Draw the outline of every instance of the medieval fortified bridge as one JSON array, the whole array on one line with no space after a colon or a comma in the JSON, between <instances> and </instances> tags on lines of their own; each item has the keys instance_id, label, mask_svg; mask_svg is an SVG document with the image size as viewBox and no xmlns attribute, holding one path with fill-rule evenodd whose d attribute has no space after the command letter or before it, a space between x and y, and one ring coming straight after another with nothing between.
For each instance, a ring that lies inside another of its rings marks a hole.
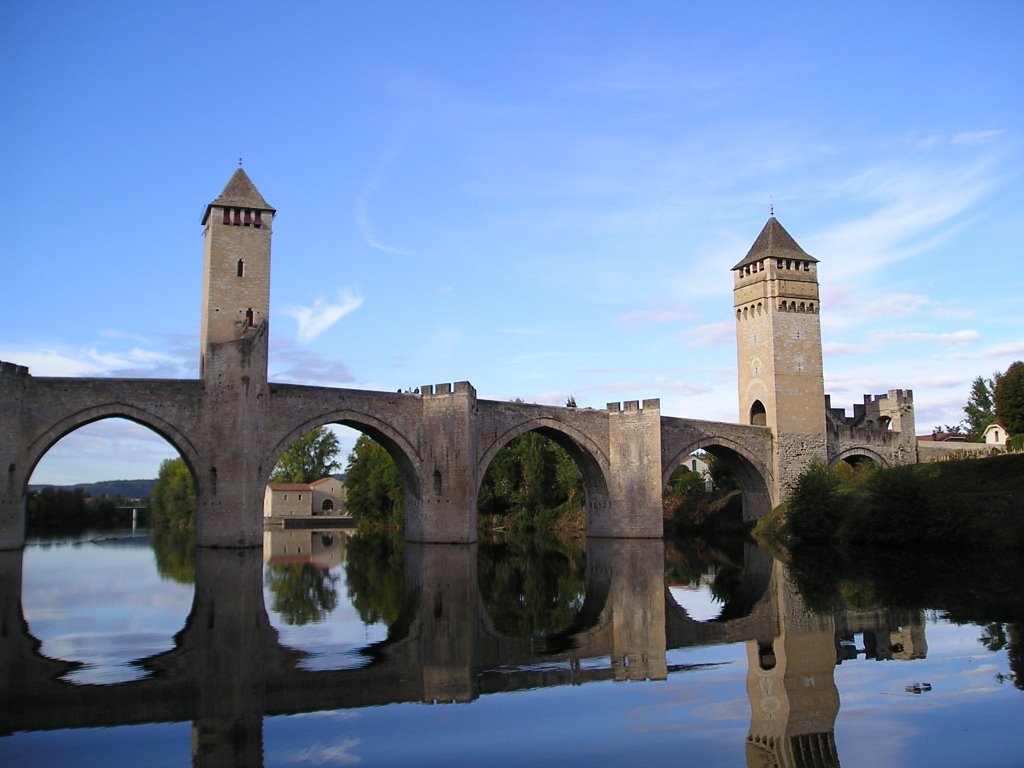
<instances>
[{"instance_id":1,"label":"medieval fortified bridge","mask_svg":"<svg viewBox=\"0 0 1024 768\"><path fill-rule=\"evenodd\" d=\"M188 380L34 377L23 366L0 362L0 549L18 549L24 544L26 487L37 462L64 435L95 420L112 417L127 418L159 433L179 452L194 475L197 498L197 543L201 546L262 547L264 486L273 466L293 441L314 427L336 422L362 430L384 446L400 468L406 491L406 539L416 542L468 543L476 540L476 498L482 476L496 453L518 435L535 430L563 445L579 465L585 482L588 536L659 539L662 534L662 487L686 455L701 448L726 461L744 489L744 518L759 518L784 498L790 484L814 456L834 462L867 458L884 465L916 462L912 392L897 390L864 400L851 417L829 405L823 383L816 259L806 253L772 216L745 257L733 268L741 425L662 416L658 399L611 404L599 410L481 400L468 382L423 386L417 394L278 384L267 380L272 209L240 167L217 199L207 206L202 221L205 230L200 379Z\"/></svg>"}]
</instances>

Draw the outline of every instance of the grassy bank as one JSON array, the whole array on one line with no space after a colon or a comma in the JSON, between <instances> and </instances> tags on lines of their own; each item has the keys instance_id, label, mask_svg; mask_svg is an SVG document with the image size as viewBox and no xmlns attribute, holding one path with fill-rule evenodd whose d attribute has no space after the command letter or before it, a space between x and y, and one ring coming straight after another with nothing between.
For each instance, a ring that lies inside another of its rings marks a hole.
<instances>
[{"instance_id":1,"label":"grassy bank","mask_svg":"<svg viewBox=\"0 0 1024 768\"><path fill-rule=\"evenodd\" d=\"M755 534L784 541L789 548L801 544L891 548L895 549L972 550L1003 549L1024 550L1024 453L984 458L913 465L886 469L832 472L822 465L813 465L801 476L787 504L757 526Z\"/></svg>"}]
</instances>

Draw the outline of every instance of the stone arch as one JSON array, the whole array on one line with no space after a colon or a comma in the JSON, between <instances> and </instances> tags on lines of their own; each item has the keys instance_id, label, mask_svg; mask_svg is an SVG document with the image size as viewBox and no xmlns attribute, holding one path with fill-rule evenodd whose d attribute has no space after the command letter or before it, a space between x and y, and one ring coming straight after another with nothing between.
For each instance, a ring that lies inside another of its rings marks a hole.
<instances>
[{"instance_id":1,"label":"stone arch","mask_svg":"<svg viewBox=\"0 0 1024 768\"><path fill-rule=\"evenodd\" d=\"M743 492L743 519L748 522L769 514L772 507L770 487L772 475L767 465L758 457L743 445L727 437L718 435L707 435L685 445L666 461L662 463L662 485L667 484L672 474L687 456L697 450L703 450L723 461L732 473Z\"/></svg>"},{"instance_id":2,"label":"stone arch","mask_svg":"<svg viewBox=\"0 0 1024 768\"><path fill-rule=\"evenodd\" d=\"M419 474L421 458L407 436L386 422L369 414L346 409L340 409L319 414L293 427L275 442L268 455L264 467L274 467L289 446L312 429L329 424L338 424L354 428L368 435L383 447L394 461L404 481L407 503L407 517L409 501L418 501L421 497Z\"/></svg>"},{"instance_id":3,"label":"stone arch","mask_svg":"<svg viewBox=\"0 0 1024 768\"><path fill-rule=\"evenodd\" d=\"M879 467L888 467L889 463L881 454L870 448L863 446L855 446L844 450L829 459L828 467L832 468L844 461L850 464L854 464L864 460L870 460Z\"/></svg>"},{"instance_id":4,"label":"stone arch","mask_svg":"<svg viewBox=\"0 0 1024 768\"><path fill-rule=\"evenodd\" d=\"M473 499L478 496L484 475L498 452L516 438L528 432L534 431L552 440L567 451L583 475L588 529L591 523L592 512L608 508L610 501L607 478L610 472L610 463L603 450L585 433L559 420L549 417L540 417L526 420L511 427L493 440L481 453L477 465L476 487L473 491Z\"/></svg>"},{"instance_id":5,"label":"stone arch","mask_svg":"<svg viewBox=\"0 0 1024 768\"><path fill-rule=\"evenodd\" d=\"M61 439L81 427L108 418L123 418L151 430L169 443L183 459L196 483L198 479L197 470L199 463L198 451L188 437L176 426L156 415L139 407L117 401L112 401L83 409L66 415L37 435L29 444L26 450L26 470L24 477L26 484L43 456Z\"/></svg>"}]
</instances>

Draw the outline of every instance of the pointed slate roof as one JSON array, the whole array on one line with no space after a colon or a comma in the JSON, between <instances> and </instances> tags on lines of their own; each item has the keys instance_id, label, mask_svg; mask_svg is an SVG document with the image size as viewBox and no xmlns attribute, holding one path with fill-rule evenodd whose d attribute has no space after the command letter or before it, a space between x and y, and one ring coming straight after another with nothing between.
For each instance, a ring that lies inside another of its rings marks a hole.
<instances>
[{"instance_id":1,"label":"pointed slate roof","mask_svg":"<svg viewBox=\"0 0 1024 768\"><path fill-rule=\"evenodd\" d=\"M205 224L212 206L245 208L268 211L273 213L277 211L266 202L242 167L238 167L220 195L206 207L201 223Z\"/></svg>"},{"instance_id":2,"label":"pointed slate roof","mask_svg":"<svg viewBox=\"0 0 1024 768\"><path fill-rule=\"evenodd\" d=\"M761 261L766 258L785 258L813 262L819 261L805 252L774 216L771 216L743 260L734 266L731 270L737 270L749 264Z\"/></svg>"}]
</instances>

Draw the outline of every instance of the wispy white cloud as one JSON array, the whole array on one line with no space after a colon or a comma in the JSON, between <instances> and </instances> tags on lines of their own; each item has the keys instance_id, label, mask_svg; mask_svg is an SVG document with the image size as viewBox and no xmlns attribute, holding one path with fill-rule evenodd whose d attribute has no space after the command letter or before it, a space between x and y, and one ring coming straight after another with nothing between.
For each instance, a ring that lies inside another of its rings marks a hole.
<instances>
[{"instance_id":1,"label":"wispy white cloud","mask_svg":"<svg viewBox=\"0 0 1024 768\"><path fill-rule=\"evenodd\" d=\"M336 323L343 317L359 308L363 303L363 297L350 289L340 289L336 301L330 302L321 297L316 298L311 306L291 306L283 308L283 312L295 319L298 325L297 338L302 342L307 343L313 341Z\"/></svg>"},{"instance_id":2,"label":"wispy white cloud","mask_svg":"<svg viewBox=\"0 0 1024 768\"><path fill-rule=\"evenodd\" d=\"M270 378L277 381L322 386L342 386L353 383L356 379L345 363L297 346L294 342L274 336L270 350L269 373Z\"/></svg>"},{"instance_id":3,"label":"wispy white cloud","mask_svg":"<svg viewBox=\"0 0 1024 768\"><path fill-rule=\"evenodd\" d=\"M614 323L617 326L635 327L666 323L692 321L698 314L691 308L683 306L674 306L659 309L639 310L630 311L617 318Z\"/></svg>"},{"instance_id":4,"label":"wispy white cloud","mask_svg":"<svg viewBox=\"0 0 1024 768\"><path fill-rule=\"evenodd\" d=\"M926 297L918 294L896 293L881 296L864 304L860 311L861 315L872 316L900 317L914 314L934 304Z\"/></svg>"},{"instance_id":5,"label":"wispy white cloud","mask_svg":"<svg viewBox=\"0 0 1024 768\"><path fill-rule=\"evenodd\" d=\"M962 132L954 135L952 139L952 144L963 145L974 145L988 143L1004 135L1005 130L980 130L976 131Z\"/></svg>"},{"instance_id":6,"label":"wispy white cloud","mask_svg":"<svg viewBox=\"0 0 1024 768\"><path fill-rule=\"evenodd\" d=\"M688 339L687 346L695 347L712 346L735 343L735 322L727 321L694 327L683 332L683 336Z\"/></svg>"},{"instance_id":7,"label":"wispy white cloud","mask_svg":"<svg viewBox=\"0 0 1024 768\"><path fill-rule=\"evenodd\" d=\"M962 218L1000 182L996 155L989 154L968 164L944 166L938 163L910 165L898 162L868 168L836 184L836 194L854 201L861 200L873 208L865 215L839 224L807 240L809 250L828 254L828 276L832 280L871 272L932 249L948 239L963 223Z\"/></svg>"},{"instance_id":8,"label":"wispy white cloud","mask_svg":"<svg viewBox=\"0 0 1024 768\"><path fill-rule=\"evenodd\" d=\"M400 152L400 147L395 147L385 156L378 169L374 174L365 184L355 200L356 212L356 223L364 239L369 246L383 252L399 255L413 255L412 251L386 244L380 241L375 235L370 220L369 211L371 203L384 183L388 170Z\"/></svg>"},{"instance_id":9,"label":"wispy white cloud","mask_svg":"<svg viewBox=\"0 0 1024 768\"><path fill-rule=\"evenodd\" d=\"M1024 355L1024 341L1020 342L1009 342L993 345L983 350L976 352L962 352L951 355L957 359L968 360L1001 359L1020 355Z\"/></svg>"},{"instance_id":10,"label":"wispy white cloud","mask_svg":"<svg viewBox=\"0 0 1024 768\"><path fill-rule=\"evenodd\" d=\"M862 344L835 342L823 342L822 347L822 352L825 357L831 357L854 356L868 353L870 349L870 345Z\"/></svg>"},{"instance_id":11,"label":"wispy white cloud","mask_svg":"<svg viewBox=\"0 0 1024 768\"><path fill-rule=\"evenodd\" d=\"M945 333L939 332L887 332L874 334L871 339L875 342L884 343L919 342L936 342L944 344L960 344L975 341L981 337L977 331L966 329L957 331Z\"/></svg>"},{"instance_id":12,"label":"wispy white cloud","mask_svg":"<svg viewBox=\"0 0 1024 768\"><path fill-rule=\"evenodd\" d=\"M151 344L164 344L164 349L145 348L136 346L125 349L107 348L106 342L88 343L83 347L75 348L64 345L40 344L29 347L0 347L0 359L28 367L31 374L37 376L72 377L173 378L190 378L197 373L195 340L185 341L181 335L164 335ZM113 340L139 340L138 335L106 331L100 335Z\"/></svg>"}]
</instances>

